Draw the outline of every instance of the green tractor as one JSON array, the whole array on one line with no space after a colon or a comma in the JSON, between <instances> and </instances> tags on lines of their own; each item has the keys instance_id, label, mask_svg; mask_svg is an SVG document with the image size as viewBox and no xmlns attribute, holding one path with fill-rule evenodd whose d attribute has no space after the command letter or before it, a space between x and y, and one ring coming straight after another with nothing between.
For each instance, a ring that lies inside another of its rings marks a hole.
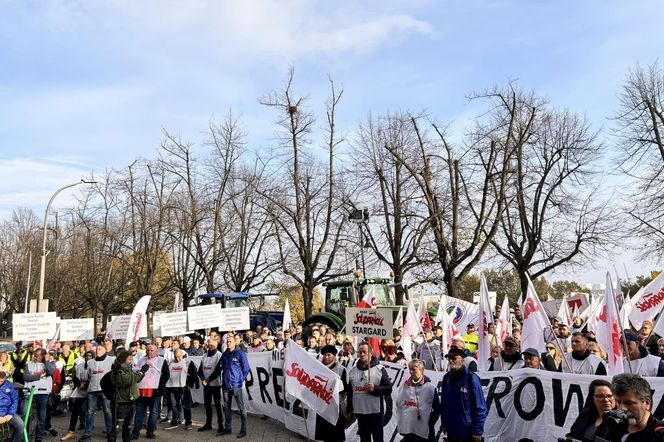
<instances>
[{"instance_id":1,"label":"green tractor","mask_svg":"<svg viewBox=\"0 0 664 442\"><path fill-rule=\"evenodd\" d=\"M390 278L371 277L365 279L361 278L357 278L350 280L341 280L328 282L323 284L325 288L325 311L318 312L313 314L303 322L303 326L307 326L318 323L325 324L332 329L339 332L344 326L345 322L345 311L346 307L356 307L365 294L368 287L373 287L378 306L392 308L395 312L396 316L400 307L395 305L394 291L391 286Z\"/></svg>"}]
</instances>

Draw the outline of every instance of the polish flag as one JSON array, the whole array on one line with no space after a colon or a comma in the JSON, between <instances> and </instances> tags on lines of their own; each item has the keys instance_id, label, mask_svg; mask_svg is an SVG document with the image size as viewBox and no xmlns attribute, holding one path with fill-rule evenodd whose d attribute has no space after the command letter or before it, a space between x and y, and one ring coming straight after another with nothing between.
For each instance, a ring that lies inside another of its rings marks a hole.
<instances>
[{"instance_id":1,"label":"polish flag","mask_svg":"<svg viewBox=\"0 0 664 442\"><path fill-rule=\"evenodd\" d=\"M598 322L596 334L598 343L606 350L608 356L607 373L610 377L624 372L622 358L623 354L620 340L621 330L618 320L618 309L610 275L607 271L605 294L598 317Z\"/></svg>"},{"instance_id":2,"label":"polish flag","mask_svg":"<svg viewBox=\"0 0 664 442\"><path fill-rule=\"evenodd\" d=\"M489 337L488 325L494 321L491 309L486 281L483 273L481 273L480 288L479 311L480 315L479 326L479 343L477 352L477 360L478 370L485 371L489 369L489 359L491 356L491 349Z\"/></svg>"},{"instance_id":3,"label":"polish flag","mask_svg":"<svg viewBox=\"0 0 664 442\"><path fill-rule=\"evenodd\" d=\"M545 349L545 344L544 333L547 328L550 328L550 323L546 315L545 311L529 277L528 280L528 290L521 309L523 313L523 317L521 347L523 349L530 348L534 348L543 352Z\"/></svg>"},{"instance_id":4,"label":"polish flag","mask_svg":"<svg viewBox=\"0 0 664 442\"><path fill-rule=\"evenodd\" d=\"M365 294L358 304L358 308L377 308L378 304L375 294L375 284L365 286Z\"/></svg>"}]
</instances>

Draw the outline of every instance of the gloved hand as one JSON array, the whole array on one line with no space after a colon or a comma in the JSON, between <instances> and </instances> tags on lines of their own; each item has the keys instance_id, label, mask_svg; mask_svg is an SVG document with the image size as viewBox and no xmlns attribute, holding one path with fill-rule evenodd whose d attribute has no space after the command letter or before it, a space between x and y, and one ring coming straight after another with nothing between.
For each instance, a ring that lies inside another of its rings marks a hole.
<instances>
[{"instance_id":1,"label":"gloved hand","mask_svg":"<svg viewBox=\"0 0 664 442\"><path fill-rule=\"evenodd\" d=\"M141 367L141 371L144 373L148 371L150 367L147 363L145 364Z\"/></svg>"}]
</instances>

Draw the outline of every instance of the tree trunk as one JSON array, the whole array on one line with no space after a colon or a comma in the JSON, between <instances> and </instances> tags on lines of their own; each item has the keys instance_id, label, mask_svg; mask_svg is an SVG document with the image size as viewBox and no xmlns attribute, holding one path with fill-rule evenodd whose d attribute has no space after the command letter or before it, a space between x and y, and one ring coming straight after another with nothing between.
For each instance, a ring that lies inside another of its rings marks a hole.
<instances>
[{"instance_id":1,"label":"tree trunk","mask_svg":"<svg viewBox=\"0 0 664 442\"><path fill-rule=\"evenodd\" d=\"M304 309L304 315L305 319L311 316L313 312L313 301L314 287L307 284L305 284L302 288L303 303Z\"/></svg>"}]
</instances>

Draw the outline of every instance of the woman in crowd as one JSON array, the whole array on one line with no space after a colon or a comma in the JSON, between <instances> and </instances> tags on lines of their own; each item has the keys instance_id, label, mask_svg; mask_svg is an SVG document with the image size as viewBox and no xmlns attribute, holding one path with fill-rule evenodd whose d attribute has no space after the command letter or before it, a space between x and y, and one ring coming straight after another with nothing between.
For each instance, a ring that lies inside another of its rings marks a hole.
<instances>
[{"instance_id":1,"label":"woman in crowd","mask_svg":"<svg viewBox=\"0 0 664 442\"><path fill-rule=\"evenodd\" d=\"M381 346L381 359L387 362L397 363L402 365L405 367L407 366L407 362L403 353L397 349L397 347L393 340L387 339L382 341Z\"/></svg>"},{"instance_id":2,"label":"woman in crowd","mask_svg":"<svg viewBox=\"0 0 664 442\"><path fill-rule=\"evenodd\" d=\"M89 378L88 372L87 370L88 366L87 362L95 358L95 354L91 351L84 352L84 362L79 363L75 368L73 377L73 381L75 388L70 398L73 399L73 405L71 412L68 433L59 440L63 441L72 440L76 438L76 423L87 404L87 389Z\"/></svg>"},{"instance_id":3,"label":"woman in crowd","mask_svg":"<svg viewBox=\"0 0 664 442\"><path fill-rule=\"evenodd\" d=\"M413 359L408 364L410 376L403 384L399 392L396 404L398 420L397 427L399 432L403 437L403 442L433 442L435 438L434 424L439 416L439 399L436 386L424 374L424 364L421 360Z\"/></svg>"},{"instance_id":4,"label":"woman in crowd","mask_svg":"<svg viewBox=\"0 0 664 442\"><path fill-rule=\"evenodd\" d=\"M558 371L563 358L562 354L556 344L555 340L552 340L546 343L546 352L542 358L542 363L545 369L549 371Z\"/></svg>"},{"instance_id":5,"label":"woman in crowd","mask_svg":"<svg viewBox=\"0 0 664 442\"><path fill-rule=\"evenodd\" d=\"M605 362L608 361L608 356L606 352L602 347L601 345L596 342L589 342L588 346L588 350L593 354L599 357L605 361Z\"/></svg>"},{"instance_id":6,"label":"woman in crowd","mask_svg":"<svg viewBox=\"0 0 664 442\"><path fill-rule=\"evenodd\" d=\"M591 382L588 394L584 408L580 411L579 415L571 427L567 436L585 442L590 442L594 441L596 432L602 421L602 416L604 412L615 408L615 402L613 394L610 388L610 382L603 379L596 379Z\"/></svg>"},{"instance_id":7,"label":"woman in crowd","mask_svg":"<svg viewBox=\"0 0 664 442\"><path fill-rule=\"evenodd\" d=\"M0 369L6 373L7 375L7 379L11 381L12 380L12 376L14 369L13 365L7 352L0 352Z\"/></svg>"}]
</instances>

